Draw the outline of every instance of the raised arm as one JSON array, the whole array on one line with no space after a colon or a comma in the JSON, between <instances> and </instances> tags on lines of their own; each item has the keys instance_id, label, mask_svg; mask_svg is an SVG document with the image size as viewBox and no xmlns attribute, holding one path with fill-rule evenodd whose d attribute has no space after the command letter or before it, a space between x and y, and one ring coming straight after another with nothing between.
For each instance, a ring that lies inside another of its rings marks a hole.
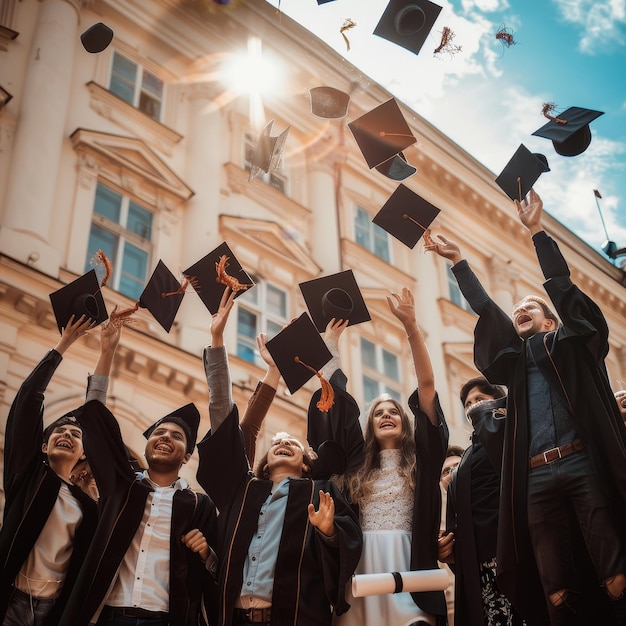
<instances>
[{"instance_id":1,"label":"raised arm","mask_svg":"<svg viewBox=\"0 0 626 626\"><path fill-rule=\"evenodd\" d=\"M212 432L215 432L230 413L233 407L231 383L227 354L224 344L223 335L226 324L234 303L235 292L228 288L223 293L217 313L213 315L211 325L211 345L204 349L203 359L210 397L209 406L209 412Z\"/></svg>"},{"instance_id":2,"label":"raised arm","mask_svg":"<svg viewBox=\"0 0 626 626\"><path fill-rule=\"evenodd\" d=\"M403 287L400 295L392 292L392 297L387 296L387 301L391 312L403 325L411 351L418 385L419 405L433 425L438 425L439 421L436 408L436 394L433 368L422 332L416 321L414 299L413 294L408 288Z\"/></svg>"},{"instance_id":3,"label":"raised arm","mask_svg":"<svg viewBox=\"0 0 626 626\"><path fill-rule=\"evenodd\" d=\"M101 325L100 332L100 354L94 372L88 379L88 384L86 398L86 402L97 400L106 406L106 399L108 388L110 373L117 347L121 337L121 331L123 324L122 320L117 316L117 308L112 312L108 321Z\"/></svg>"}]
</instances>

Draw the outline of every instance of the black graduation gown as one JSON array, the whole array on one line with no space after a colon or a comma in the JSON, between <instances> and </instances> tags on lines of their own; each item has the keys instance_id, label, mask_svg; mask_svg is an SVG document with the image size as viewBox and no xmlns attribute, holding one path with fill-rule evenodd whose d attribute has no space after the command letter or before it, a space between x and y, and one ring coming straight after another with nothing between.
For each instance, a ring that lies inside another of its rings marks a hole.
<instances>
[{"instance_id":1,"label":"black graduation gown","mask_svg":"<svg viewBox=\"0 0 626 626\"><path fill-rule=\"evenodd\" d=\"M286 513L278 552L272 600L271 626L322 626L331 624L332 608L339 615L349 609L344 597L344 588L358 564L362 548L362 536L356 516L331 480L290 479ZM220 529L219 555L220 626L230 626L235 603L241 591L244 564L251 539L257 527L260 508L271 491L272 481L256 479L250 471L239 426L238 411L235 405L230 414L214 433L210 431L198 445L200 459L197 476L199 482L215 502L220 512L218 520ZM335 506L336 546L329 546L308 522L308 503L319 506L319 490L330 492Z\"/></svg>"},{"instance_id":2,"label":"black graduation gown","mask_svg":"<svg viewBox=\"0 0 626 626\"><path fill-rule=\"evenodd\" d=\"M467 448L450 482L447 493L446 518L446 531L455 533L454 557L456 562L450 566L455 575L454 621L456 626L474 626L484 621L479 562L481 561L477 544L477 531L484 533L492 533L494 540L497 536L497 520L476 520L471 496L479 489L482 500L494 501L493 507L497 510L499 498L499 481L505 420L496 412L506 404L506 397L501 399L487 402L481 411L473 417L474 432L471 446ZM473 469L478 456L482 458L481 464L483 476L482 485L477 487ZM495 545L491 557L496 557ZM480 524L481 529L474 528ZM490 469L493 475L488 475Z\"/></svg>"},{"instance_id":3,"label":"black graduation gown","mask_svg":"<svg viewBox=\"0 0 626 626\"><path fill-rule=\"evenodd\" d=\"M152 488L146 481L139 479L130 466L118 423L112 413L95 399L78 409L77 416L86 434L85 447L100 494L98 525L88 554L68 606L60 622L60 626L86 626L101 605L142 519L147 498ZM214 549L217 539L216 505L205 495L187 489L178 491L174 494L170 541L170 581L169 615L171 626L197 626L202 609L203 598L214 596L211 576L197 553L191 551L180 541L183 535L193 529L199 528ZM216 607L206 607L209 617L216 615Z\"/></svg>"},{"instance_id":4,"label":"black graduation gown","mask_svg":"<svg viewBox=\"0 0 626 626\"><path fill-rule=\"evenodd\" d=\"M10 590L19 571L37 540L56 502L62 481L45 463L41 450L43 438L43 403L45 390L62 359L58 352L51 349L20 387L9 412L5 434L4 469L4 485L5 495L4 520L0 536L0 624L4 617L10 597ZM78 571L87 551L96 523L96 503L78 487L69 484L70 490L81 506L83 518L75 532L72 554L61 593L45 623L56 626L74 585Z\"/></svg>"},{"instance_id":5,"label":"black graduation gown","mask_svg":"<svg viewBox=\"0 0 626 626\"><path fill-rule=\"evenodd\" d=\"M555 392L561 394L571 410L578 434L587 444L589 454L616 517L616 528L624 530L625 526L624 508L626 500L626 433L608 379L604 362L608 349L608 328L599 307L566 276L549 278L543 285L562 321L557 331L537 334L528 340L535 361ZM537 575L528 531L526 498L529 451L526 376L526 343L516 333L510 317L490 299L481 313L475 329L474 363L492 384L505 384L509 389L503 461L497 560L499 585L505 594L518 606L530 625L548 623L544 612L536 613L536 585ZM542 251L538 249L540 263Z\"/></svg>"},{"instance_id":6,"label":"black graduation gown","mask_svg":"<svg viewBox=\"0 0 626 626\"><path fill-rule=\"evenodd\" d=\"M411 570L435 569L439 567L437 559L437 543L441 520L441 492L439 484L440 474L448 444L448 428L437 398L437 411L439 418L439 426L433 426L420 408L417 390L409 398L409 407L415 418L416 472L412 523ZM316 390L311 400L308 413L308 441L315 450L325 441L336 441L346 452L348 458L347 471L353 471L362 465L364 440L359 420L359 408L355 400L346 390L346 376L338 369L330 379L335 395L334 404L328 412L321 412L316 406L322 391ZM438 625L447 623L447 607L444 593L439 591L410 593L413 599L422 610L436 616Z\"/></svg>"}]
</instances>

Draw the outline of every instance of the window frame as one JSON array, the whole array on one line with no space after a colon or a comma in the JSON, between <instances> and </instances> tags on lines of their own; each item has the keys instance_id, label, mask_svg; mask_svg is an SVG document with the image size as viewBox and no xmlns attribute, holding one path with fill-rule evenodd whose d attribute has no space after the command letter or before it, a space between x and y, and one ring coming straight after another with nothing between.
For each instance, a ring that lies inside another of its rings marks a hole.
<instances>
[{"instance_id":1,"label":"window frame","mask_svg":"<svg viewBox=\"0 0 626 626\"><path fill-rule=\"evenodd\" d=\"M392 264L392 250L391 241L388 233L372 221L371 214L364 208L357 204L355 208L353 220L354 238L355 243L386 263ZM366 217L367 229L367 245L363 244L358 235L359 229L364 235L363 226L359 221L360 216ZM376 242L384 241L386 251L386 255L382 256L378 253Z\"/></svg>"},{"instance_id":2,"label":"window frame","mask_svg":"<svg viewBox=\"0 0 626 626\"><path fill-rule=\"evenodd\" d=\"M392 351L380 344L366 337L361 336L359 346L361 357L361 380L363 388L363 394L365 402L368 403L374 398L383 393L388 393L397 400L401 401L403 389L402 370L400 357ZM394 358L395 366L397 373L397 378L392 377L385 370L384 359L385 353ZM374 365L369 365L365 356L364 344L366 343L373 347ZM366 390L372 385L366 384L366 380L372 381L377 389L377 393L371 398L367 397Z\"/></svg>"},{"instance_id":3,"label":"window frame","mask_svg":"<svg viewBox=\"0 0 626 626\"><path fill-rule=\"evenodd\" d=\"M462 293L459 287L455 277L452 271L452 263L446 259L445 265L447 288L447 299L454 305L470 313L474 314L474 312Z\"/></svg>"}]
</instances>

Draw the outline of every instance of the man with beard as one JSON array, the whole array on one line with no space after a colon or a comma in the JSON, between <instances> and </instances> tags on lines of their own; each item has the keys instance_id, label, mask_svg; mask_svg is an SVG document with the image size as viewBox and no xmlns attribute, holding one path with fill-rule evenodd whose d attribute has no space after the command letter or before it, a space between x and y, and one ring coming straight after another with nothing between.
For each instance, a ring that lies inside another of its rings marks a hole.
<instances>
[{"instance_id":1,"label":"man with beard","mask_svg":"<svg viewBox=\"0 0 626 626\"><path fill-rule=\"evenodd\" d=\"M216 566L215 555L208 543L216 544L216 509L207 495L195 493L179 475L180 468L188 461L194 449L200 417L194 404L183 406L160 419L143 433L146 438L145 457L149 469L137 473L132 470L118 424L112 413L99 400L92 400L77 411L88 439L87 452L100 494L98 527L68 606L60 622L61 626L85 626L93 620L100 626L127 626L135 624L146 626L196 626L211 620L205 616L216 611L213 572ZM104 394L109 380L98 367L89 381L90 389L97 388ZM103 353L102 362L112 361L114 348Z\"/></svg>"},{"instance_id":2,"label":"man with beard","mask_svg":"<svg viewBox=\"0 0 626 626\"><path fill-rule=\"evenodd\" d=\"M624 548L626 489L626 430L609 384L604 361L609 349L607 324L598 306L571 281L569 269L555 242L542 227L543 202L532 188L527 198L515 203L520 220L530 233L545 279L544 286L563 323L540 296L526 296L508 317L487 294L454 243L442 237L428 248L453 262L452 270L464 295L479 318L475 331L475 364L492 384L504 384L509 390L504 442L497 554L498 584L530 624L543 622L533 621L529 581L533 579L534 557L553 625L585 623L583 597L598 587L588 580L594 568L615 612L619 624L626 624L626 568ZM581 533L587 545L580 550L580 558L594 562L576 567L577 539ZM597 618L598 600L588 603ZM577 520L570 524L569 509L575 510Z\"/></svg>"}]
</instances>

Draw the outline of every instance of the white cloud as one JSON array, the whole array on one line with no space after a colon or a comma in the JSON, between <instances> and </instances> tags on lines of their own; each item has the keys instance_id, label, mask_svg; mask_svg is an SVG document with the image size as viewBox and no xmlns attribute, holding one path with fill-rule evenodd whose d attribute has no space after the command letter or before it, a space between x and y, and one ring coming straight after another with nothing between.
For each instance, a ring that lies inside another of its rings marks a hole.
<instances>
[{"instance_id":1,"label":"white cloud","mask_svg":"<svg viewBox=\"0 0 626 626\"><path fill-rule=\"evenodd\" d=\"M590 54L607 51L614 45L624 46L626 42L625 28L626 24L626 0L606 0L602 1L586 0L554 0L563 20L579 27L582 32L579 47L582 52Z\"/></svg>"},{"instance_id":2,"label":"white cloud","mask_svg":"<svg viewBox=\"0 0 626 626\"><path fill-rule=\"evenodd\" d=\"M508 8L509 4L507 0L462 0L462 7L465 12L470 12L476 9L485 12L493 12L502 10Z\"/></svg>"}]
</instances>

